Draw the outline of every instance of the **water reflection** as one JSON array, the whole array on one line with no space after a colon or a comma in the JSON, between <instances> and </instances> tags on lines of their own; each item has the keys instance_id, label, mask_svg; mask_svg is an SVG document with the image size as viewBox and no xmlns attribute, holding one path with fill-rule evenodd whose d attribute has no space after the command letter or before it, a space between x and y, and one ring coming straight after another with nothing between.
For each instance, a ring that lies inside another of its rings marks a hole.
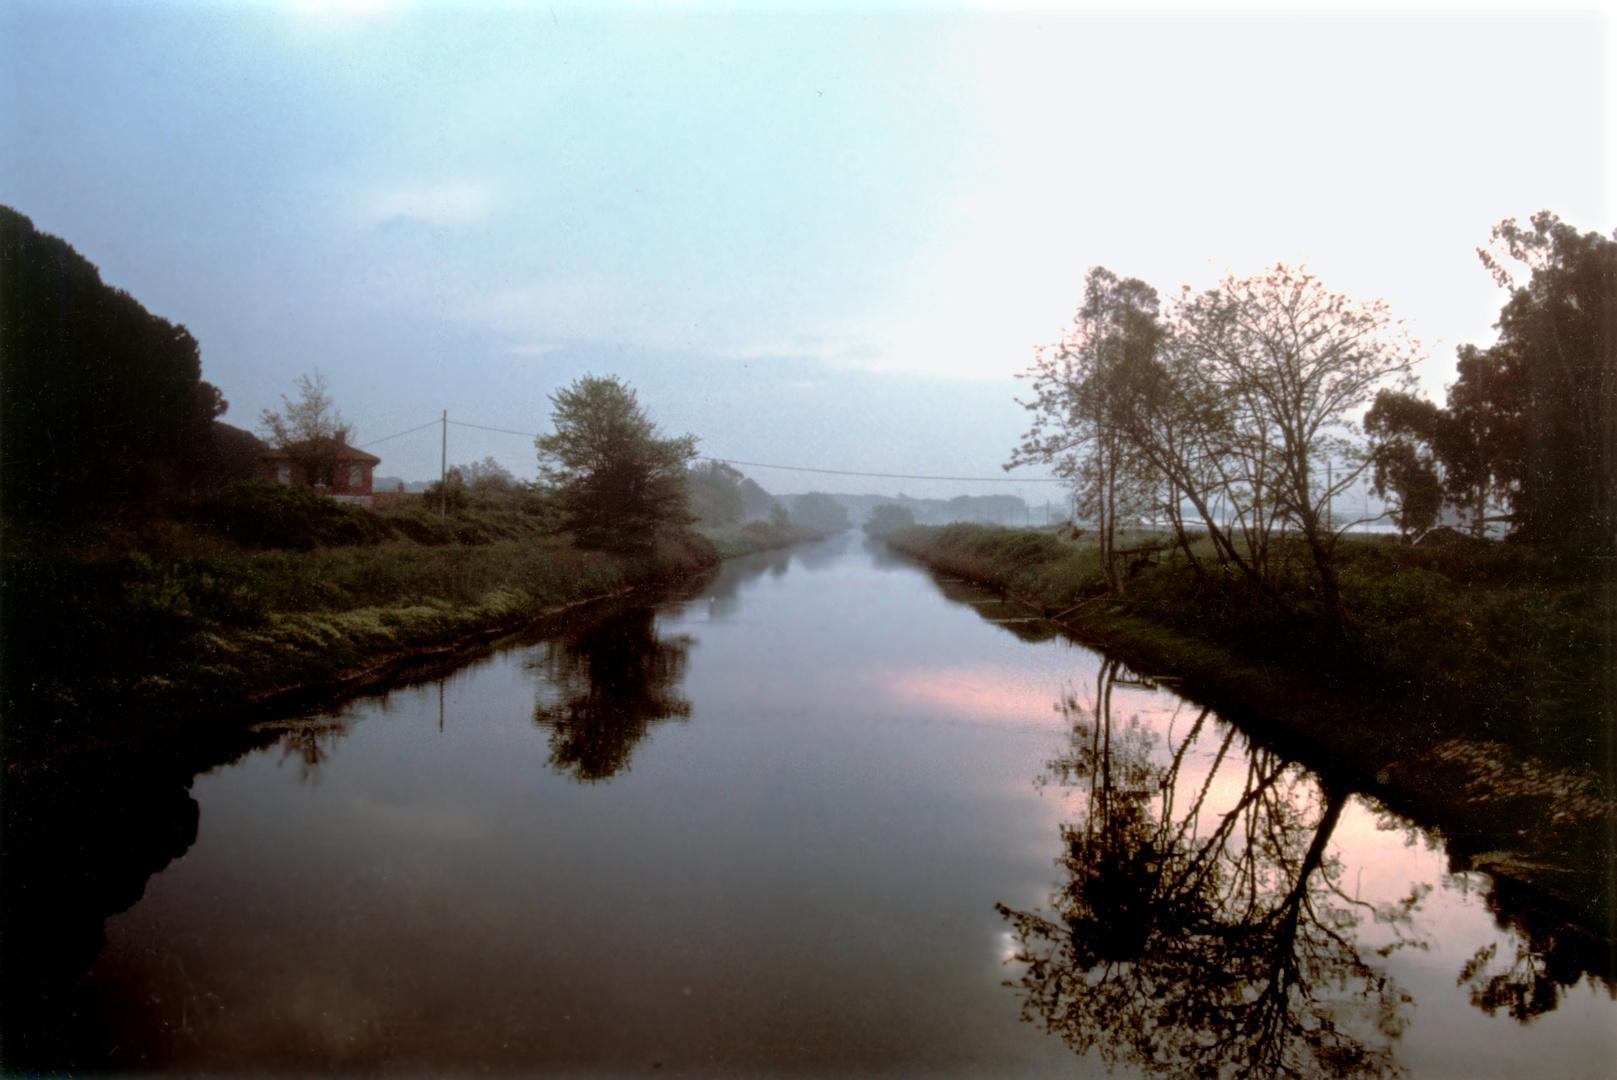
<instances>
[{"instance_id":1,"label":"water reflection","mask_svg":"<svg viewBox=\"0 0 1617 1080\"><path fill-rule=\"evenodd\" d=\"M1181 739L1163 738L1134 719L1118 724L1112 713L1112 691L1127 675L1111 660L1101 668L1094 701L1086 710L1071 696L1060 705L1071 723L1071 745L1050 767L1049 783L1087 788L1081 820L1062 829L1064 881L1052 897L1049 914L999 908L1016 937L1025 1013L1076 1048L1168 1076L1380 1076L1398 1073L1392 1049L1408 1021L1409 997L1365 957L1355 935L1366 917L1396 930L1382 954L1411 941L1408 925L1423 893L1381 908L1357 901L1342 888L1342 865L1327 852L1349 792L1324 787L1298 766L1257 747L1201 709Z\"/></svg>"},{"instance_id":2,"label":"water reflection","mask_svg":"<svg viewBox=\"0 0 1617 1080\"><path fill-rule=\"evenodd\" d=\"M646 606L616 611L578 625L541 646L533 666L545 675L536 696L534 722L550 731L551 767L582 783L603 782L628 769L632 753L654 722L690 716L691 703L677 693L694 639L686 635L662 639L656 632L656 609Z\"/></svg>"},{"instance_id":3,"label":"water reflection","mask_svg":"<svg viewBox=\"0 0 1617 1080\"><path fill-rule=\"evenodd\" d=\"M1607 997L1617 1001L1617 980L1613 980L1612 944L1546 911L1533 891L1509 878L1496 877L1486 903L1500 928L1509 932L1509 941L1485 944L1463 967L1456 984L1468 990L1470 1003L1491 1016L1501 1012L1524 1024L1555 1010L1570 991L1588 978L1590 985L1603 990Z\"/></svg>"}]
</instances>

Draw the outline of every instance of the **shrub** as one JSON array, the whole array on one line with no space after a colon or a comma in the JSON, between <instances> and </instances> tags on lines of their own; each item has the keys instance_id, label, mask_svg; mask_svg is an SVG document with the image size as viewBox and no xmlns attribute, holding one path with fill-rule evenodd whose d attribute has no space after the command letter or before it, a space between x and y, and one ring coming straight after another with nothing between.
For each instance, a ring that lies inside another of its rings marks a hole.
<instances>
[{"instance_id":1,"label":"shrub","mask_svg":"<svg viewBox=\"0 0 1617 1080\"><path fill-rule=\"evenodd\" d=\"M250 548L281 548L304 551L321 546L370 545L388 539L392 532L378 514L337 502L309 489L264 481L246 481L229 485L195 503L188 514L194 524Z\"/></svg>"}]
</instances>

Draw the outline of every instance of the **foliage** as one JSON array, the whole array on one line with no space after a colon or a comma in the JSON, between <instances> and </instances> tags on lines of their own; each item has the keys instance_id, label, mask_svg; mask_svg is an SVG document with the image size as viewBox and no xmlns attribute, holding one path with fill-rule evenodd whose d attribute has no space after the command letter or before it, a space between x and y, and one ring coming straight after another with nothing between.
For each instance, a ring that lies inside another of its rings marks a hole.
<instances>
[{"instance_id":1,"label":"foliage","mask_svg":"<svg viewBox=\"0 0 1617 1080\"><path fill-rule=\"evenodd\" d=\"M298 378L296 400L283 395L281 409L263 409L260 418L260 428L274 448L286 454L312 485L334 486L338 468L346 451L351 429L331 398L326 377L317 370L312 375L304 374Z\"/></svg>"},{"instance_id":2,"label":"foliage","mask_svg":"<svg viewBox=\"0 0 1617 1080\"><path fill-rule=\"evenodd\" d=\"M746 501L741 485L746 478L737 470L723 462L710 461L693 467L686 474L689 493L689 510L698 522L712 526L730 525L742 520L746 512Z\"/></svg>"},{"instance_id":3,"label":"foliage","mask_svg":"<svg viewBox=\"0 0 1617 1080\"><path fill-rule=\"evenodd\" d=\"M1121 383L1142 365L1152 363L1163 335L1157 292L1137 278L1120 279L1103 267L1093 267L1086 277L1084 302L1074 320L1073 330L1054 346L1040 349L1030 372L1035 398L1023 404L1035 414L1032 426L1007 467L1036 462L1050 464L1056 475L1072 483L1078 518L1094 525L1099 542L1107 588L1120 596L1125 586L1113 545L1118 528L1152 509L1158 484L1148 462L1129 439L1114 404Z\"/></svg>"},{"instance_id":4,"label":"foliage","mask_svg":"<svg viewBox=\"0 0 1617 1080\"><path fill-rule=\"evenodd\" d=\"M152 314L126 292L103 283L96 267L60 238L37 231L27 216L0 206L0 419L0 496L7 514L56 515L91 502L157 498L184 492L210 449L210 422L227 408L218 390L202 380L198 344L186 328Z\"/></svg>"},{"instance_id":5,"label":"foliage","mask_svg":"<svg viewBox=\"0 0 1617 1080\"><path fill-rule=\"evenodd\" d=\"M308 488L285 485L268 481L244 481L227 486L197 502L187 513L190 518L204 528L248 548L281 548L306 551L315 547L374 544L388 538L391 531L374 513L334 501Z\"/></svg>"},{"instance_id":6,"label":"foliage","mask_svg":"<svg viewBox=\"0 0 1617 1080\"><path fill-rule=\"evenodd\" d=\"M1125 579L1111 544L1119 524L1146 509L1170 523L1186 559L1201 573L1179 508L1190 503L1211 540L1215 557L1278 605L1284 564L1270 560L1278 536L1291 529L1302 536L1326 604L1345 625L1332 555L1340 532L1326 511L1331 499L1352 483L1368 462L1351 418L1384 382L1405 377L1417 354L1383 304L1336 295L1305 270L1279 265L1253 278L1226 277L1215 290L1183 293L1163 324L1154 290L1135 279L1120 280L1100 267L1091 271L1075 335L1035 359L1033 426L1009 465L1045 462L1076 481L1078 493L1098 521L1103 569L1109 590L1121 596Z\"/></svg>"},{"instance_id":7,"label":"foliage","mask_svg":"<svg viewBox=\"0 0 1617 1080\"><path fill-rule=\"evenodd\" d=\"M615 377L584 376L551 396L553 433L536 438L542 476L557 489L559 505L566 523L581 544L594 549L649 550L660 530L686 523L686 463L696 455L695 436L664 438L638 403L633 389Z\"/></svg>"},{"instance_id":8,"label":"foliage","mask_svg":"<svg viewBox=\"0 0 1617 1080\"><path fill-rule=\"evenodd\" d=\"M1499 339L1485 350L1469 344L1458 347L1457 381L1449 387L1446 409L1404 394L1382 394L1366 420L1380 440L1376 485L1423 509L1439 481L1443 498L1464 511L1474 536L1485 536L1490 510L1507 506L1519 540L1609 547L1617 538L1617 453L1610 448L1609 434L1617 425L1617 240L1578 232L1547 211L1533 216L1529 230L1510 219L1493 228L1493 248L1478 252L1509 295L1496 324ZM1531 269L1530 280L1518 285L1506 267L1507 258Z\"/></svg>"},{"instance_id":9,"label":"foliage","mask_svg":"<svg viewBox=\"0 0 1617 1080\"><path fill-rule=\"evenodd\" d=\"M916 524L913 512L907 508L894 504L882 504L873 508L864 526L865 532L871 536L879 538L887 536L901 529L912 527Z\"/></svg>"},{"instance_id":10,"label":"foliage","mask_svg":"<svg viewBox=\"0 0 1617 1080\"><path fill-rule=\"evenodd\" d=\"M1450 391L1450 408L1468 430L1479 430L1495 448L1490 464L1495 483L1507 487L1516 530L1530 541L1572 539L1609 548L1617 537L1617 452L1609 437L1617 427L1617 240L1592 232L1582 234L1546 210L1534 215L1527 230L1508 219L1492 229L1494 249L1479 252L1499 283L1511 291L1496 323L1500 338L1488 350L1464 353L1460 380ZM1529 280L1518 284L1503 261L1506 257L1530 269Z\"/></svg>"},{"instance_id":11,"label":"foliage","mask_svg":"<svg viewBox=\"0 0 1617 1080\"><path fill-rule=\"evenodd\" d=\"M846 530L851 524L847 510L831 496L820 492L811 492L797 497L793 500L792 518L800 524L834 534Z\"/></svg>"},{"instance_id":12,"label":"foliage","mask_svg":"<svg viewBox=\"0 0 1617 1080\"><path fill-rule=\"evenodd\" d=\"M452 467L451 471L458 474L461 483L470 491L484 493L504 493L516 490L519 482L512 473L490 455L480 461Z\"/></svg>"},{"instance_id":13,"label":"foliage","mask_svg":"<svg viewBox=\"0 0 1617 1080\"><path fill-rule=\"evenodd\" d=\"M0 567L5 633L0 635L0 663L8 754L47 741L76 738L100 716L124 725L156 717L234 707L278 688L323 681L396 652L449 644L469 633L522 623L553 607L640 584L678 579L716 565L719 553L702 538L687 534L660 538L655 548L631 555L581 551L557 537L432 546L393 544L253 552L221 549L199 554L151 553L127 549L80 557L57 550L9 550Z\"/></svg>"},{"instance_id":14,"label":"foliage","mask_svg":"<svg viewBox=\"0 0 1617 1080\"><path fill-rule=\"evenodd\" d=\"M1448 434L1447 416L1434 405L1403 392L1381 390L1364 421L1365 430L1375 442L1371 453L1374 493L1389 502L1393 519L1406 539L1429 530L1437 521L1446 495L1434 446L1443 445Z\"/></svg>"},{"instance_id":15,"label":"foliage","mask_svg":"<svg viewBox=\"0 0 1617 1080\"><path fill-rule=\"evenodd\" d=\"M1308 566L1307 548L1295 541L1281 548L1276 561L1289 569L1277 579L1285 606L1274 605L1230 576L1195 574L1182 554L1167 550L1134 564L1129 598L1107 609L1089 608L1100 621L1135 618L1146 635L1160 632L1213 649L1224 658L1213 666L1238 663L1289 671L1294 678L1348 691L1375 707L1457 734L1482 732L1547 759L1585 765L1591 748L1600 745L1602 641L1614 612L1601 590L1588 587L1593 569L1585 561L1511 544L1479 543L1430 548L1356 539L1342 543L1337 553L1342 598L1357 632L1348 642L1336 637L1333 617ZM1104 592L1096 545L1067 543L1045 533L962 524L901 530L888 543L946 573L1015 592L1055 612L1068 611ZM1203 538L1194 547L1204 553L1212 541Z\"/></svg>"}]
</instances>

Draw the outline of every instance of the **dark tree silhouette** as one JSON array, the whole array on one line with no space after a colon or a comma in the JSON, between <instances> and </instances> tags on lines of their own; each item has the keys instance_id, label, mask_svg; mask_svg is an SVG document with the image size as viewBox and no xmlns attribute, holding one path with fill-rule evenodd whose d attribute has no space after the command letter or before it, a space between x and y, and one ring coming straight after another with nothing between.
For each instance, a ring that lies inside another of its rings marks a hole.
<instances>
[{"instance_id":1,"label":"dark tree silhouette","mask_svg":"<svg viewBox=\"0 0 1617 1080\"><path fill-rule=\"evenodd\" d=\"M27 216L0 206L0 421L0 494L7 512L33 515L63 512L86 503L149 499L189 489L193 475L204 468L212 452L211 422L227 408L218 390L202 380L198 344L186 328L151 314L126 292L103 283L96 267L60 238L37 231Z\"/></svg>"},{"instance_id":2,"label":"dark tree silhouette","mask_svg":"<svg viewBox=\"0 0 1617 1080\"><path fill-rule=\"evenodd\" d=\"M693 639L685 635L665 640L656 634L654 607L641 607L613 613L547 642L536 665L545 677L535 705L535 723L551 731L552 767L586 784L609 780L629 768L631 754L654 722L688 716L692 705L676 693Z\"/></svg>"}]
</instances>

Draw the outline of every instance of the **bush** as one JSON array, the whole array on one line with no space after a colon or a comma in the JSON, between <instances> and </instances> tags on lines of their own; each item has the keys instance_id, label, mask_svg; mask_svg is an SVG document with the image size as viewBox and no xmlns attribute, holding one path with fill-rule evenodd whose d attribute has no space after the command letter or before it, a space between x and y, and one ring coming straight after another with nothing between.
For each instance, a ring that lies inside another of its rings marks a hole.
<instances>
[{"instance_id":1,"label":"bush","mask_svg":"<svg viewBox=\"0 0 1617 1080\"><path fill-rule=\"evenodd\" d=\"M195 503L187 514L195 525L249 548L280 548L303 551L322 546L371 545L389 538L391 531L381 517L369 511L335 501L312 490L265 481L247 481L229 485Z\"/></svg>"}]
</instances>

